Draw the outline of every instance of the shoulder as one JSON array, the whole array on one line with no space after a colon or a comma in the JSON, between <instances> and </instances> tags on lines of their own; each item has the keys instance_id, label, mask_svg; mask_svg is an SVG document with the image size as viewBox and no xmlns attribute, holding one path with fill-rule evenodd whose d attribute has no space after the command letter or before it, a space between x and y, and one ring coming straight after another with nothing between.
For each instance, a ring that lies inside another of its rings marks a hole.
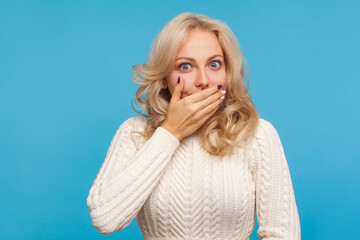
<instances>
[{"instance_id":1,"label":"shoulder","mask_svg":"<svg viewBox=\"0 0 360 240\"><path fill-rule=\"evenodd\" d=\"M146 127L148 123L148 119L142 116L134 116L127 119L123 122L121 123L116 132L115 138L118 139L122 139L123 142L127 142L131 143L135 145L136 149L139 149L140 146L146 142L146 141L141 133L143 132Z\"/></svg>"},{"instance_id":2,"label":"shoulder","mask_svg":"<svg viewBox=\"0 0 360 240\"><path fill-rule=\"evenodd\" d=\"M142 131L146 126L148 122L148 121L145 117L141 116L134 116L127 119L123 122L120 125L118 130L133 131Z\"/></svg>"},{"instance_id":3,"label":"shoulder","mask_svg":"<svg viewBox=\"0 0 360 240\"><path fill-rule=\"evenodd\" d=\"M256 139L264 139L269 138L278 137L278 134L276 129L274 125L269 121L262 118L259 118L259 123L254 135Z\"/></svg>"},{"instance_id":4,"label":"shoulder","mask_svg":"<svg viewBox=\"0 0 360 240\"><path fill-rule=\"evenodd\" d=\"M282 144L279 136L274 124L264 119L260 118L258 128L256 129L254 141L252 143L252 148L256 155L261 156L255 160L258 165L260 160L262 160L268 163L269 163L270 159L278 162L278 158L279 154L284 155L284 152L282 148Z\"/></svg>"}]
</instances>

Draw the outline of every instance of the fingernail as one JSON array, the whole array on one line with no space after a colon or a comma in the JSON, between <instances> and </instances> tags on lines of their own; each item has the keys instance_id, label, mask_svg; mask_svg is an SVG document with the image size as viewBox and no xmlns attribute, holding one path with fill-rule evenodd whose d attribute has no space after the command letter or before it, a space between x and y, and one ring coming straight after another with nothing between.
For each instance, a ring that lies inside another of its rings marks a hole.
<instances>
[{"instance_id":1,"label":"fingernail","mask_svg":"<svg viewBox=\"0 0 360 240\"><path fill-rule=\"evenodd\" d=\"M218 89L222 88L222 85L218 85L218 87L217 85Z\"/></svg>"},{"instance_id":2,"label":"fingernail","mask_svg":"<svg viewBox=\"0 0 360 240\"><path fill-rule=\"evenodd\" d=\"M226 98L225 97L224 94L221 98L222 99Z\"/></svg>"},{"instance_id":3,"label":"fingernail","mask_svg":"<svg viewBox=\"0 0 360 240\"><path fill-rule=\"evenodd\" d=\"M221 90L222 94L224 95L226 92L226 90Z\"/></svg>"},{"instance_id":4,"label":"fingernail","mask_svg":"<svg viewBox=\"0 0 360 240\"><path fill-rule=\"evenodd\" d=\"M179 85L180 81L180 76L178 76L178 80L177 82Z\"/></svg>"}]
</instances>

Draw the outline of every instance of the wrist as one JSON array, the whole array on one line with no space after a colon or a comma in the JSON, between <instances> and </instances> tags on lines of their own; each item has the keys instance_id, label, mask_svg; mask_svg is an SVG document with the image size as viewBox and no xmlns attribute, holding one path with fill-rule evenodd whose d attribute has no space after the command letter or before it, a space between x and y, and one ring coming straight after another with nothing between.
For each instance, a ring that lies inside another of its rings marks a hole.
<instances>
[{"instance_id":1,"label":"wrist","mask_svg":"<svg viewBox=\"0 0 360 240\"><path fill-rule=\"evenodd\" d=\"M173 135L179 140L177 141L181 141L182 140L182 136L175 131L175 130L165 123L162 125L160 126L165 129Z\"/></svg>"}]
</instances>

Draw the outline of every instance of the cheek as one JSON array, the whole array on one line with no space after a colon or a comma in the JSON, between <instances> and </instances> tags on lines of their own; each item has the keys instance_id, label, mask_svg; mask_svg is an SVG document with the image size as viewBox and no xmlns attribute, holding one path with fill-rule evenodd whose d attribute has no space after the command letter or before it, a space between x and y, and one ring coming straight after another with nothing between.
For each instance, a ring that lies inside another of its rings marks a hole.
<instances>
[{"instance_id":1,"label":"cheek","mask_svg":"<svg viewBox=\"0 0 360 240\"><path fill-rule=\"evenodd\" d=\"M212 83L215 85L215 84L220 85L224 85L226 80L226 72L224 71L219 71L217 72L213 72L211 76Z\"/></svg>"},{"instance_id":2,"label":"cheek","mask_svg":"<svg viewBox=\"0 0 360 240\"><path fill-rule=\"evenodd\" d=\"M173 72L169 74L167 78L167 84L170 94L172 95L175 88L177 84L178 74L175 72Z\"/></svg>"},{"instance_id":3,"label":"cheek","mask_svg":"<svg viewBox=\"0 0 360 240\"><path fill-rule=\"evenodd\" d=\"M183 81L183 93L191 92L193 90L192 88L196 80L197 75L195 71L190 72L185 74L175 71L170 74L169 73L168 82L167 80L169 90L172 96L172 94L177 84L178 76L182 77L181 78L181 81Z\"/></svg>"}]
</instances>

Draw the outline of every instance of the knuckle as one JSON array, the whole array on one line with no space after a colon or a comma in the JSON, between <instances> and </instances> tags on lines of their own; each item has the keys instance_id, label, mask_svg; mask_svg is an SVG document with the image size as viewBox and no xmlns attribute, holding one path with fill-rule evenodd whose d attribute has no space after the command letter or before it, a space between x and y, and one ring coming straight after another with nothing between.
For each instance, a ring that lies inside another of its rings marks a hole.
<instances>
[{"instance_id":1,"label":"knuckle","mask_svg":"<svg viewBox=\"0 0 360 240\"><path fill-rule=\"evenodd\" d=\"M193 114L196 115L196 112L194 108L189 108L189 111L188 111L192 116Z\"/></svg>"},{"instance_id":2,"label":"knuckle","mask_svg":"<svg viewBox=\"0 0 360 240\"><path fill-rule=\"evenodd\" d=\"M194 119L194 120L198 121L200 118L200 117L199 113L195 112L193 113Z\"/></svg>"},{"instance_id":3,"label":"knuckle","mask_svg":"<svg viewBox=\"0 0 360 240\"><path fill-rule=\"evenodd\" d=\"M185 107L189 107L190 106L190 102L189 99L185 98L183 99L184 105Z\"/></svg>"},{"instance_id":4,"label":"knuckle","mask_svg":"<svg viewBox=\"0 0 360 240\"><path fill-rule=\"evenodd\" d=\"M202 91L201 93L201 97L204 98L207 96L207 92L206 91Z\"/></svg>"}]
</instances>

